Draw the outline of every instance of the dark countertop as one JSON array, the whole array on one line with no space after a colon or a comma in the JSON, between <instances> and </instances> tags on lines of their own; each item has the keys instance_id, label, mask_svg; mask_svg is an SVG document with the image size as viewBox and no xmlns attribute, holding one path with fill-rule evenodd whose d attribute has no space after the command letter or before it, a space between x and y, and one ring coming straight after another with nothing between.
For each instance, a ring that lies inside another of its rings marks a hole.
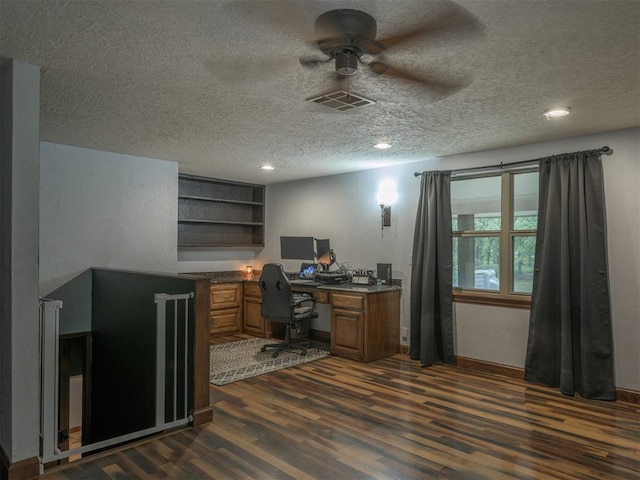
<instances>
[{"instance_id":1,"label":"dark countertop","mask_svg":"<svg viewBox=\"0 0 640 480\"><path fill-rule=\"evenodd\" d=\"M327 290L346 291L368 293L375 293L391 291L398 290L402 290L401 286L393 285L388 286L386 285L372 285L350 284L342 284L340 285L322 285L317 287L318 289Z\"/></svg>"},{"instance_id":2,"label":"dark countertop","mask_svg":"<svg viewBox=\"0 0 640 480\"><path fill-rule=\"evenodd\" d=\"M185 273L184 275L204 277L209 278L212 284L227 283L239 283L249 281L258 282L260 275L260 271L255 271L251 276L241 271L219 271L217 272L201 272ZM335 285L322 285L313 287L323 290L348 291L366 293L375 293L398 290L402 290L401 286L397 285L372 285L350 284L337 284Z\"/></svg>"},{"instance_id":3,"label":"dark countertop","mask_svg":"<svg viewBox=\"0 0 640 480\"><path fill-rule=\"evenodd\" d=\"M258 281L260 275L259 271L255 271L251 276L241 271L220 271L218 272L198 272L186 273L183 275L206 277L210 279L211 283L233 283L249 281Z\"/></svg>"}]
</instances>

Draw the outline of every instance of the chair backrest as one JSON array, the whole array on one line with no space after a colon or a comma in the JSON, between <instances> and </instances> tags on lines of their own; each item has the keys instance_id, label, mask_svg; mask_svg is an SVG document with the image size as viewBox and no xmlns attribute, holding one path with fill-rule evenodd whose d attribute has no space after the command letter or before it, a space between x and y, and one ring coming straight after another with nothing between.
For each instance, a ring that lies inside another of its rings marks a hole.
<instances>
[{"instance_id":1,"label":"chair backrest","mask_svg":"<svg viewBox=\"0 0 640 480\"><path fill-rule=\"evenodd\" d=\"M259 286L262 293L261 314L266 319L283 323L287 323L292 321L292 292L290 283L281 264L270 263L263 266L261 275L259 281Z\"/></svg>"}]
</instances>

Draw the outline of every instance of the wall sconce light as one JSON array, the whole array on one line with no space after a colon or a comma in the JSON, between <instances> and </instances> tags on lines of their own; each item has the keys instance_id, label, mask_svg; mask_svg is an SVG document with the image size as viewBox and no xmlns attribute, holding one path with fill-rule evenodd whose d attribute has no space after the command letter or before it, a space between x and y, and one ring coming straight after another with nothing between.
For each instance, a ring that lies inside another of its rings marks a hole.
<instances>
[{"instance_id":1,"label":"wall sconce light","mask_svg":"<svg viewBox=\"0 0 640 480\"><path fill-rule=\"evenodd\" d=\"M395 182L391 180L384 180L379 185L377 196L377 199L381 209L381 230L383 231L385 226L391 226L391 209L390 205L396 201L398 196Z\"/></svg>"},{"instance_id":2,"label":"wall sconce light","mask_svg":"<svg viewBox=\"0 0 640 480\"><path fill-rule=\"evenodd\" d=\"M252 276L253 272L253 267L251 266L246 266L245 268L245 272L247 276Z\"/></svg>"}]
</instances>

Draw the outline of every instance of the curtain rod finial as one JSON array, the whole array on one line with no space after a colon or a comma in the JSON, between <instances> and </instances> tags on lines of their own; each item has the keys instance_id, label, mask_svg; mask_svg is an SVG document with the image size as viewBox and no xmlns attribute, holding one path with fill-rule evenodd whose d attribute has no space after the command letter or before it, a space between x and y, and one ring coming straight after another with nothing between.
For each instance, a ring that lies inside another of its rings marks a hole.
<instances>
[{"instance_id":1,"label":"curtain rod finial","mask_svg":"<svg viewBox=\"0 0 640 480\"><path fill-rule=\"evenodd\" d=\"M600 149L600 153L609 156L613 154L613 151L610 147L606 146L605 146Z\"/></svg>"}]
</instances>

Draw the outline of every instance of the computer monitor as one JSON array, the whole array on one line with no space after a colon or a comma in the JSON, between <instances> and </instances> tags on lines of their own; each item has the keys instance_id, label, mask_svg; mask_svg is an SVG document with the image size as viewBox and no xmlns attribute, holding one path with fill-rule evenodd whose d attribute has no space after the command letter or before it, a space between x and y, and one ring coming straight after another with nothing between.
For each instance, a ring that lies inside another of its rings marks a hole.
<instances>
[{"instance_id":1,"label":"computer monitor","mask_svg":"<svg viewBox=\"0 0 640 480\"><path fill-rule=\"evenodd\" d=\"M316 239L317 257L317 263L322 266L323 269L326 270L330 267L333 262L333 257L332 252L330 247L330 243L329 239Z\"/></svg>"},{"instance_id":2,"label":"computer monitor","mask_svg":"<svg viewBox=\"0 0 640 480\"><path fill-rule=\"evenodd\" d=\"M314 237L306 237L280 236L281 250L281 258L284 259L310 260L314 260Z\"/></svg>"}]
</instances>

